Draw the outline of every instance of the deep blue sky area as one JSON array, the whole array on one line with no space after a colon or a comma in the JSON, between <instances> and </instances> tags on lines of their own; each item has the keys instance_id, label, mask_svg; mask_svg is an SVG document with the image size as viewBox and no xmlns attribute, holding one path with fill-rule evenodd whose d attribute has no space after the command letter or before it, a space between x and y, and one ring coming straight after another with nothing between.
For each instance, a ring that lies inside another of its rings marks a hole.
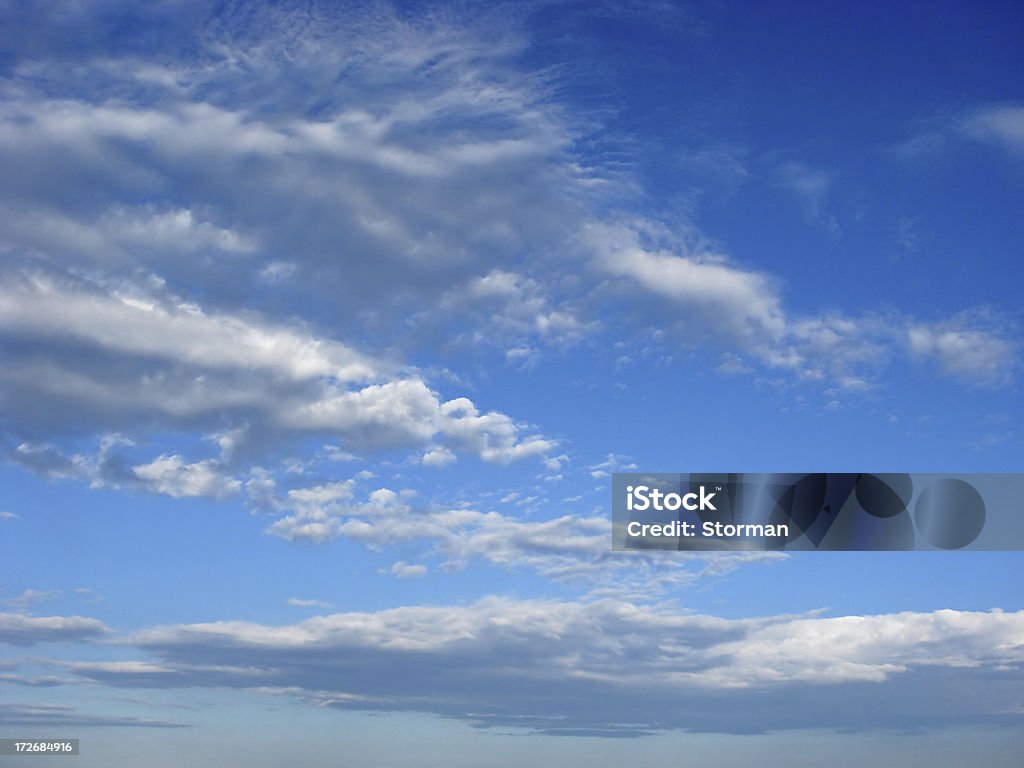
<instances>
[{"instance_id":1,"label":"deep blue sky area","mask_svg":"<svg viewBox=\"0 0 1024 768\"><path fill-rule=\"evenodd\" d=\"M1021 375L1024 216L1024 8L1019 3L585 2L473 3L0 2L0 738L80 738L80 766L469 766L670 764L682 755L705 766L1016 765L1023 747L1024 555L1015 551L750 553L611 552L610 483L613 472L1022 472Z\"/></svg>"}]
</instances>

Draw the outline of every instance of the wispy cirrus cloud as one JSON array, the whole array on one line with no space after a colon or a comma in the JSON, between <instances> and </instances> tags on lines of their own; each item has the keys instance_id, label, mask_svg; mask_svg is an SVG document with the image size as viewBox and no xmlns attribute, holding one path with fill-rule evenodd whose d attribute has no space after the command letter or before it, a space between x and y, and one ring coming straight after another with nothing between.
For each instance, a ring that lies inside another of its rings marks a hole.
<instances>
[{"instance_id":1,"label":"wispy cirrus cloud","mask_svg":"<svg viewBox=\"0 0 1024 768\"><path fill-rule=\"evenodd\" d=\"M829 211L828 202L829 193L833 183L832 175L819 168L814 168L800 161L790 160L780 164L777 169L778 185L793 194L801 206L807 220L813 224L820 226L836 237L841 236L841 230L836 216Z\"/></svg>"},{"instance_id":2,"label":"wispy cirrus cloud","mask_svg":"<svg viewBox=\"0 0 1024 768\"><path fill-rule=\"evenodd\" d=\"M325 601L314 599L294 598L290 598L286 601L289 606L305 608L327 608L331 607L331 604Z\"/></svg>"},{"instance_id":3,"label":"wispy cirrus cloud","mask_svg":"<svg viewBox=\"0 0 1024 768\"><path fill-rule=\"evenodd\" d=\"M5 604L12 607L23 609L40 602L46 602L58 599L63 593L58 590L48 590L26 589L19 596L1 601Z\"/></svg>"},{"instance_id":4,"label":"wispy cirrus cloud","mask_svg":"<svg viewBox=\"0 0 1024 768\"><path fill-rule=\"evenodd\" d=\"M1010 153L1019 157L1024 156L1024 107L1020 104L995 104L978 109L962 120L960 127L962 132L970 138L996 144Z\"/></svg>"},{"instance_id":5,"label":"wispy cirrus cloud","mask_svg":"<svg viewBox=\"0 0 1024 768\"><path fill-rule=\"evenodd\" d=\"M1006 384L1012 380L1020 365L1019 343L1012 336L999 331L992 318L985 313L964 314L944 322L913 325L908 329L908 343L912 354L921 359L932 361L948 374L982 385L997 386Z\"/></svg>"},{"instance_id":6,"label":"wispy cirrus cloud","mask_svg":"<svg viewBox=\"0 0 1024 768\"><path fill-rule=\"evenodd\" d=\"M969 142L985 143L1000 149L1017 159L1024 151L1024 106L1017 102L996 102L931 118L925 127L895 147L898 155L909 160L932 158L951 153L963 148Z\"/></svg>"},{"instance_id":7,"label":"wispy cirrus cloud","mask_svg":"<svg viewBox=\"0 0 1024 768\"><path fill-rule=\"evenodd\" d=\"M71 706L52 704L0 704L0 716L6 724L14 726L43 727L122 727L145 728L178 728L189 727L188 724L162 720L119 715L105 715L88 712Z\"/></svg>"}]
</instances>

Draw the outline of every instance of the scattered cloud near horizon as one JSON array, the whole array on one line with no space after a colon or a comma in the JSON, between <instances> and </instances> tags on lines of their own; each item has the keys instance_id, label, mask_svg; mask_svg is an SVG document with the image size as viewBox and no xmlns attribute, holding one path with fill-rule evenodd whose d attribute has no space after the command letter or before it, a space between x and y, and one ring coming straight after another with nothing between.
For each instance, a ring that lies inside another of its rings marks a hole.
<instances>
[{"instance_id":1,"label":"scattered cloud near horizon","mask_svg":"<svg viewBox=\"0 0 1024 768\"><path fill-rule=\"evenodd\" d=\"M931 728L970 723L1011 726L1019 717L1019 693L1024 652L1024 612L942 610L862 616L786 615L733 620L687 613L662 605L639 605L612 599L578 602L487 597L465 605L410 606L363 613L338 613L275 626L239 621L159 626L116 637L117 644L151 660L49 662L78 678L113 687L144 688L234 688L286 695L317 706L378 711L419 711L463 720L479 727L514 727L545 733L635 736L671 729L728 733L820 728L841 730ZM87 619L48 617L32 620L54 640L61 640L58 628Z\"/></svg>"}]
</instances>

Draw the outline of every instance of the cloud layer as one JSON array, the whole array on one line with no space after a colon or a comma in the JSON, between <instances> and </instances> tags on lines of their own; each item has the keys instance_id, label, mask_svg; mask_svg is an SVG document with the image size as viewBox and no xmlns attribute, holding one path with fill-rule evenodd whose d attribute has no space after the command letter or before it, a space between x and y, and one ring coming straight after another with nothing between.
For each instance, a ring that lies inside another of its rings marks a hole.
<instances>
[{"instance_id":1,"label":"cloud layer","mask_svg":"<svg viewBox=\"0 0 1024 768\"><path fill-rule=\"evenodd\" d=\"M414 710L458 718L482 727L506 726L569 734L637 735L659 729L732 732L826 727L842 729L932 727L969 723L1010 723L1019 717L1019 690L1024 652L1024 613L945 611L828 618L812 616L724 619L611 600L586 603L485 598L469 605L404 607L371 613L340 613L280 627L233 621L159 627L134 633L130 642L155 662L79 662L68 666L74 674L109 685L133 687L228 687L280 692L320 706L377 710Z\"/></svg>"},{"instance_id":2,"label":"cloud layer","mask_svg":"<svg viewBox=\"0 0 1024 768\"><path fill-rule=\"evenodd\" d=\"M110 632L109 628L96 619L78 616L31 616L20 614L0 613L0 642L22 646L53 642L83 641L102 637Z\"/></svg>"}]
</instances>

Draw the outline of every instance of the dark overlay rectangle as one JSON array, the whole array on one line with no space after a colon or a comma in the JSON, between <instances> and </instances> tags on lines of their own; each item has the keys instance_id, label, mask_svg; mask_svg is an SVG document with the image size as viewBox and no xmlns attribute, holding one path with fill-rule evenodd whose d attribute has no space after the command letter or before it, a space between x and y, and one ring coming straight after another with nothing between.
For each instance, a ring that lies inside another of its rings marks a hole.
<instances>
[{"instance_id":1,"label":"dark overlay rectangle","mask_svg":"<svg viewBox=\"0 0 1024 768\"><path fill-rule=\"evenodd\" d=\"M860 473L615 473L612 481L613 549L705 551L764 550L811 551L938 550L1024 550L1024 474Z\"/></svg>"},{"instance_id":2,"label":"dark overlay rectangle","mask_svg":"<svg viewBox=\"0 0 1024 768\"><path fill-rule=\"evenodd\" d=\"M62 755L75 756L79 755L79 739L50 739L28 738L24 739L4 738L0 740L0 756L47 756Z\"/></svg>"}]
</instances>

